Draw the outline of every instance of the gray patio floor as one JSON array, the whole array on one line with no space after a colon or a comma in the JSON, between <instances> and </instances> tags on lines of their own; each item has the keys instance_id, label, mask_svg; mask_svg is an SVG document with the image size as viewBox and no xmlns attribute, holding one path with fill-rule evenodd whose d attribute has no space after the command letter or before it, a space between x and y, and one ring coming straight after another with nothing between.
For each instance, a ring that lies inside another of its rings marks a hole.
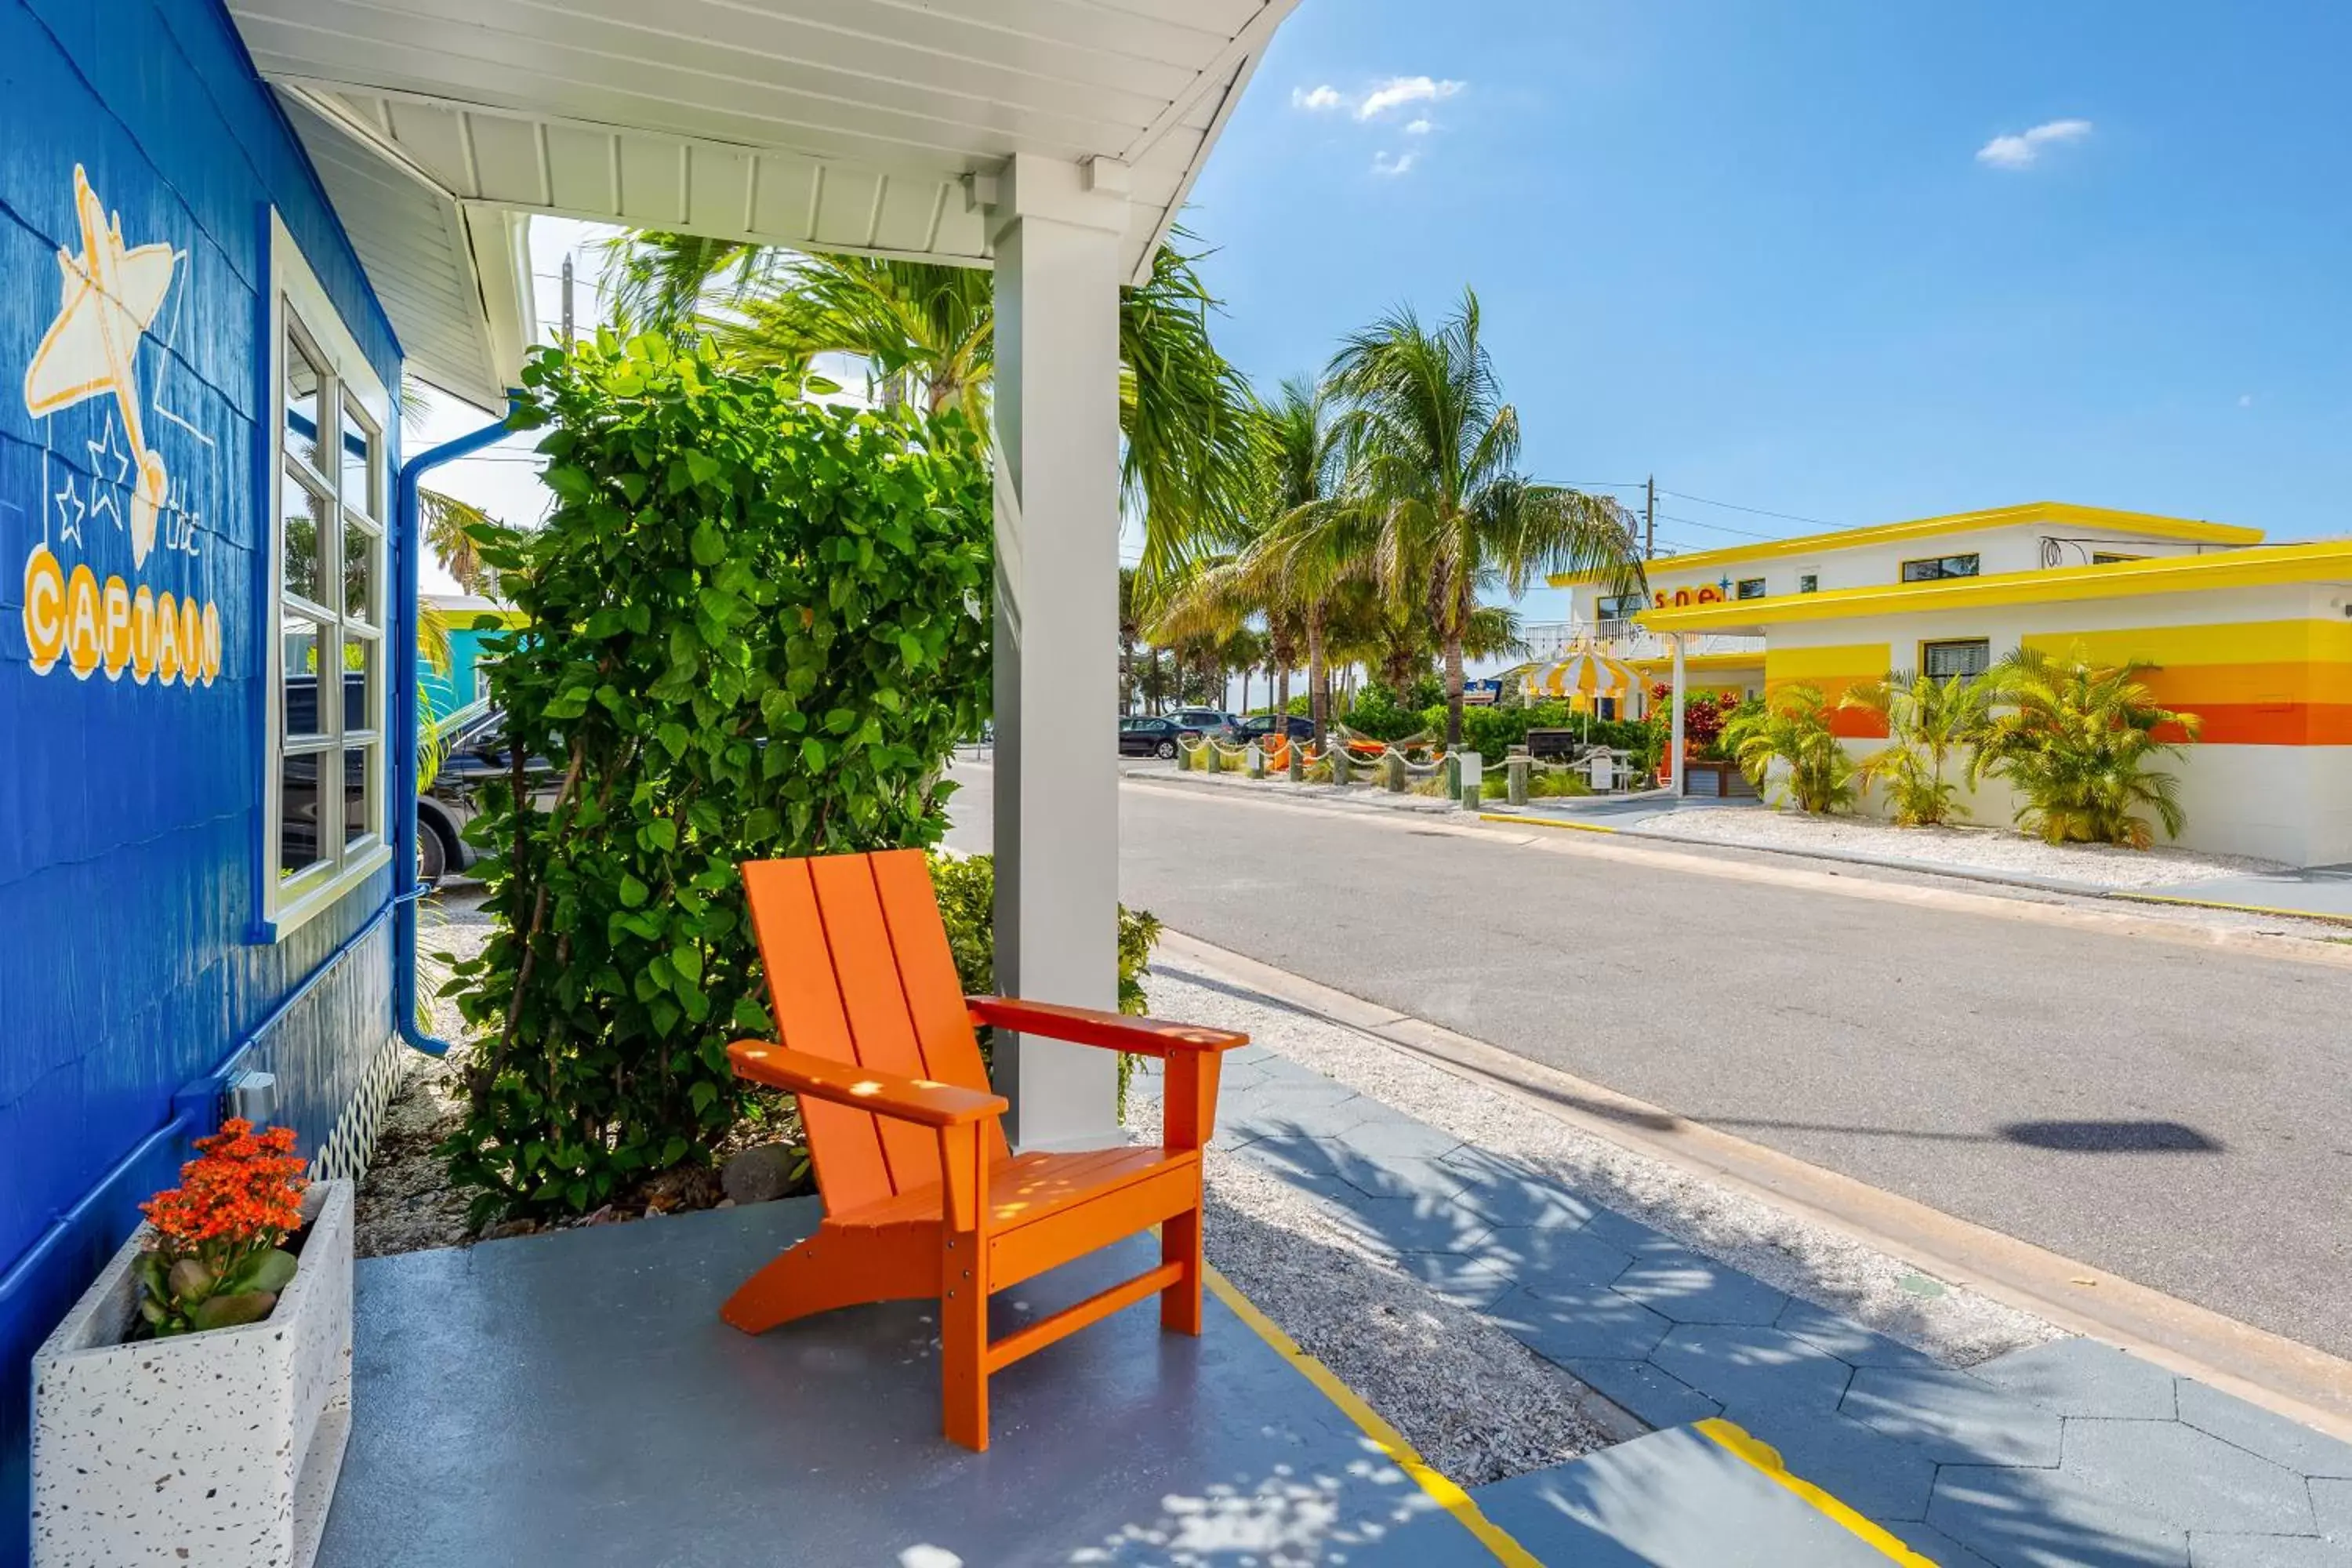
<instances>
[{"instance_id":1,"label":"gray patio floor","mask_svg":"<svg viewBox=\"0 0 2352 1568\"><path fill-rule=\"evenodd\" d=\"M365 1260L358 1265L353 1431L318 1568L566 1568L698 1564L801 1568L1005 1568L1030 1563L1489 1564L1494 1559L1274 1350L1213 1298L1201 1340L1162 1334L1150 1305L1129 1310L996 1375L992 1451L972 1455L942 1440L931 1309L915 1303L849 1310L751 1338L720 1323L716 1310L740 1279L815 1225L812 1199ZM1158 1261L1148 1237L999 1296L997 1332Z\"/></svg>"},{"instance_id":2,"label":"gray patio floor","mask_svg":"<svg viewBox=\"0 0 2352 1568\"><path fill-rule=\"evenodd\" d=\"M1676 1428L1720 1415L1779 1451L1788 1469L1946 1568L2352 1568L2352 1447L2093 1340L2062 1340L1958 1371L1615 1213L1537 1172L1484 1151L1284 1058L1254 1047L1229 1056L1216 1142L1307 1189L1358 1226L1368 1244L1658 1428ZM1770 1531L1745 1522L1764 1496L1712 1447L1685 1434L1674 1445L1649 1438L1472 1492L1489 1518L1547 1563L1828 1565L1807 1521L1776 1509ZM1694 1517L1715 1521L1702 1532L1675 1523Z\"/></svg>"}]
</instances>

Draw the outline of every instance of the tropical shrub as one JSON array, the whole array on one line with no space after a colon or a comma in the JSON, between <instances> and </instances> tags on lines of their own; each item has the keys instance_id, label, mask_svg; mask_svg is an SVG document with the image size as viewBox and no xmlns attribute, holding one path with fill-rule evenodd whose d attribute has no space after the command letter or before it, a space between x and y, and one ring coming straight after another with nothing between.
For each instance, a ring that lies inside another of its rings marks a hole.
<instances>
[{"instance_id":1,"label":"tropical shrub","mask_svg":"<svg viewBox=\"0 0 2352 1568\"><path fill-rule=\"evenodd\" d=\"M652 334L620 342L608 331L570 352L541 350L527 365L515 425L541 431L556 508L537 531L488 533L482 550L530 627L502 638L489 677L517 762L514 778L486 787L475 837L499 930L446 988L482 1037L464 1075L467 1117L443 1147L456 1181L478 1190L474 1219L593 1208L656 1172L706 1159L744 1099L723 1054L730 1040L770 1031L737 867L751 858L933 843L944 829L944 761L987 714L992 501L990 471L961 416L828 408L802 401L790 376L731 372ZM552 759L561 777L545 805L527 789L521 758Z\"/></svg>"},{"instance_id":2,"label":"tropical shrub","mask_svg":"<svg viewBox=\"0 0 2352 1568\"><path fill-rule=\"evenodd\" d=\"M935 853L929 857L929 869L962 989L966 994L994 994L993 954L993 863L991 856L952 857ZM1160 922L1148 911L1133 910L1118 906L1117 949L1118 979L1117 1005L1121 1013L1139 1016L1148 1011L1143 980L1161 930ZM1135 1058L1122 1053L1117 1079L1122 1116ZM984 1057L991 1055L991 1031L983 1029L980 1036Z\"/></svg>"},{"instance_id":3,"label":"tropical shrub","mask_svg":"<svg viewBox=\"0 0 2352 1568\"><path fill-rule=\"evenodd\" d=\"M2180 754L2182 746L2157 737L2156 731L2167 727L2193 741L2200 725L2197 716L2159 708L2139 677L2153 667L2137 663L2105 667L2090 662L2078 647L2063 660L2028 647L2011 653L1988 675L1994 709L1968 773L1971 784L1983 775L2004 778L2023 799L2014 816L2019 826L2053 844L2084 841L2150 848L2155 834L2144 812L2153 813L2168 837L2177 837L2185 825L2176 775L2148 766L2160 753Z\"/></svg>"},{"instance_id":4,"label":"tropical shrub","mask_svg":"<svg viewBox=\"0 0 2352 1568\"><path fill-rule=\"evenodd\" d=\"M1366 684L1345 711L1339 714L1337 721L1356 733L1384 742L1401 740L1429 728L1424 710L1432 704L1407 705L1391 689L1377 683Z\"/></svg>"},{"instance_id":5,"label":"tropical shrub","mask_svg":"<svg viewBox=\"0 0 2352 1568\"><path fill-rule=\"evenodd\" d=\"M1966 675L1938 679L1923 674L1895 676L1851 689L1840 705L1876 713L1887 725L1890 743L1861 760L1856 775L1863 785L1883 784L1897 825L1931 826L1970 813L1954 798L1960 783L1946 775L1954 752L1974 747L1983 736L1990 709L1990 687L1985 682Z\"/></svg>"},{"instance_id":6,"label":"tropical shrub","mask_svg":"<svg viewBox=\"0 0 2352 1568\"><path fill-rule=\"evenodd\" d=\"M1792 803L1807 813L1822 814L1850 808L1854 797L1853 778L1857 766L1830 726L1828 700L1817 687L1793 683L1772 692L1763 703L1743 704L1734 711L1723 735L1725 746L1753 784L1780 803ZM1772 771L1776 763L1783 765L1779 774Z\"/></svg>"}]
</instances>

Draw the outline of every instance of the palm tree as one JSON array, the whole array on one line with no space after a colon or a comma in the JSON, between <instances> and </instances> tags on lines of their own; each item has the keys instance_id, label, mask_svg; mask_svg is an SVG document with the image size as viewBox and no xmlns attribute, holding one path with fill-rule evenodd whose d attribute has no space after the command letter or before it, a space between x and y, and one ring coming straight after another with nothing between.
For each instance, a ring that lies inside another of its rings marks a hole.
<instances>
[{"instance_id":1,"label":"palm tree","mask_svg":"<svg viewBox=\"0 0 2352 1568\"><path fill-rule=\"evenodd\" d=\"M1331 365L1328 384L1345 406L1339 431L1349 469L1339 497L1310 509L1304 529L1326 558L1370 563L1391 602L1424 616L1443 660L1449 749L1461 744L1465 638L1482 594L1500 589L1516 597L1549 573L1598 573L1618 592L1632 591L1642 580L1630 515L1612 500L1529 480L1517 468L1521 435L1515 407L1502 400L1490 354L1482 340L1477 296L1466 289L1458 310L1431 330L1406 306L1347 338Z\"/></svg>"},{"instance_id":2,"label":"palm tree","mask_svg":"<svg viewBox=\"0 0 2352 1568\"><path fill-rule=\"evenodd\" d=\"M992 279L982 270L940 264L802 253L661 231L639 231L614 240L609 253L616 310L624 319L654 330L704 332L733 362L804 373L818 353L846 353L869 366L885 402L918 397L929 413L956 407L984 430L994 362ZM1243 536L1263 441L1244 379L1216 352L1207 327L1216 302L1198 276L1193 255L1162 244L1146 281L1120 292L1119 322L1122 480L1129 505L1145 517L1144 574L1162 576L1203 552L1234 545Z\"/></svg>"},{"instance_id":3,"label":"palm tree","mask_svg":"<svg viewBox=\"0 0 2352 1568\"><path fill-rule=\"evenodd\" d=\"M1321 387L1304 376L1286 379L1272 402L1260 405L1265 458L1254 533L1237 565L1265 617L1282 670L1278 710L1287 712L1287 674L1303 642L1307 658L1310 714L1316 747L1323 745L1331 716L1329 630L1337 596L1348 582L1361 576L1360 563L1298 545L1297 520L1330 500L1340 476L1339 434L1335 409Z\"/></svg>"},{"instance_id":4,"label":"palm tree","mask_svg":"<svg viewBox=\"0 0 2352 1568\"><path fill-rule=\"evenodd\" d=\"M1945 775L1953 752L1976 744L1984 733L1991 694L1988 684L1968 675L1938 679L1921 673L1906 677L1891 673L1885 679L1850 689L1840 705L1876 713L1887 725L1890 743L1860 761L1858 777L1865 784L1885 780L1899 826L1934 826L1969 812L1952 799L1959 784Z\"/></svg>"},{"instance_id":5,"label":"palm tree","mask_svg":"<svg viewBox=\"0 0 2352 1568\"><path fill-rule=\"evenodd\" d=\"M1782 687L1759 706L1743 705L1725 726L1722 740L1744 772L1761 792L1771 783L1771 764L1786 763L1786 775L1773 791L1808 813L1825 814L1852 805L1856 765L1829 723L1830 705L1820 688L1800 683ZM1673 764L1678 770L1687 766L1686 759L1675 758Z\"/></svg>"},{"instance_id":6,"label":"palm tree","mask_svg":"<svg viewBox=\"0 0 2352 1568\"><path fill-rule=\"evenodd\" d=\"M2169 728L2191 741L2200 728L2198 716L2160 708L2139 678L2152 667L2142 664L2095 665L2078 647L2063 660L2030 647L2013 651L1987 676L1994 708L1968 773L1971 785L1981 776L2004 777L2025 798L2014 819L2052 844L2080 842L2121 844L2146 850L2153 845L2154 834L2141 809L2152 810L2168 837L2177 837L2186 823L2175 774L2149 770L2148 763L2160 752L2180 753L2180 744L2156 737L2158 728Z\"/></svg>"}]
</instances>

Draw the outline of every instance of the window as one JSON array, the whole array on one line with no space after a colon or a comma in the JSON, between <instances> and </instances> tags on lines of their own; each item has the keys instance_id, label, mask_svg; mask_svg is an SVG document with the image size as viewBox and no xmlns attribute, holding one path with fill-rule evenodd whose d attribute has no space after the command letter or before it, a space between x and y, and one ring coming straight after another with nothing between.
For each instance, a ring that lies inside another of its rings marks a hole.
<instances>
[{"instance_id":1,"label":"window","mask_svg":"<svg viewBox=\"0 0 2352 1568\"><path fill-rule=\"evenodd\" d=\"M1759 599L1766 596L1766 579L1759 577L1738 581L1736 587L1736 597L1740 600Z\"/></svg>"},{"instance_id":2,"label":"window","mask_svg":"<svg viewBox=\"0 0 2352 1568\"><path fill-rule=\"evenodd\" d=\"M277 397L265 437L270 442L270 613L273 617L268 677L273 700L265 775L264 918L276 938L294 929L391 858L386 742L392 660L384 637L389 616L385 432L390 408L384 390L281 224L272 223L270 356Z\"/></svg>"},{"instance_id":3,"label":"window","mask_svg":"<svg viewBox=\"0 0 2352 1568\"><path fill-rule=\"evenodd\" d=\"M1932 679L1980 675L1990 668L1989 639L1958 639L1927 642L1921 644L1921 666L1923 673Z\"/></svg>"},{"instance_id":4,"label":"window","mask_svg":"<svg viewBox=\"0 0 2352 1568\"><path fill-rule=\"evenodd\" d=\"M1979 574L1979 557L1975 553L1906 561L1901 565L1901 581L1906 583L1927 582L1950 578L1976 577Z\"/></svg>"},{"instance_id":5,"label":"window","mask_svg":"<svg viewBox=\"0 0 2352 1568\"><path fill-rule=\"evenodd\" d=\"M1649 605L1643 595L1633 593L1622 595L1600 596L1596 602L1596 617L1602 621L1633 619Z\"/></svg>"},{"instance_id":6,"label":"window","mask_svg":"<svg viewBox=\"0 0 2352 1568\"><path fill-rule=\"evenodd\" d=\"M1798 578L1798 594L1811 594L1819 591L1819 578L1817 574L1802 574Z\"/></svg>"},{"instance_id":7,"label":"window","mask_svg":"<svg viewBox=\"0 0 2352 1568\"><path fill-rule=\"evenodd\" d=\"M2095 565L2112 564L2146 559L2143 555L2137 554L2108 552L2094 552L2091 558L2092 563Z\"/></svg>"}]
</instances>

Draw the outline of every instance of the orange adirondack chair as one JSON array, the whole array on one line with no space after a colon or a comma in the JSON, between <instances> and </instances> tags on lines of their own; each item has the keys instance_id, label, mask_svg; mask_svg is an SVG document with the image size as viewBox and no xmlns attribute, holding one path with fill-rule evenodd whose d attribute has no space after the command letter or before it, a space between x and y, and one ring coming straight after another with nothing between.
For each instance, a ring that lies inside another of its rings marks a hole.
<instances>
[{"instance_id":1,"label":"orange adirondack chair","mask_svg":"<svg viewBox=\"0 0 2352 1568\"><path fill-rule=\"evenodd\" d=\"M1221 1054L1247 1036L1087 1009L962 994L922 853L902 850L746 863L742 872L782 1044L740 1042L729 1050L737 1075L796 1093L825 1215L816 1232L751 1277L722 1307L724 1320L751 1334L843 1305L936 1297L940 1300L945 1436L976 1451L988 1447L987 1377L997 1369L1157 1293L1163 1328L1198 1336L1202 1324L1202 1148L1212 1134ZM1162 1058L1167 1068L1164 1146L1011 1155L998 1120L1009 1104L990 1090L974 1034L975 1023ZM1158 1224L1162 1228L1160 1266L992 1342L986 1326L990 1294Z\"/></svg>"}]
</instances>

